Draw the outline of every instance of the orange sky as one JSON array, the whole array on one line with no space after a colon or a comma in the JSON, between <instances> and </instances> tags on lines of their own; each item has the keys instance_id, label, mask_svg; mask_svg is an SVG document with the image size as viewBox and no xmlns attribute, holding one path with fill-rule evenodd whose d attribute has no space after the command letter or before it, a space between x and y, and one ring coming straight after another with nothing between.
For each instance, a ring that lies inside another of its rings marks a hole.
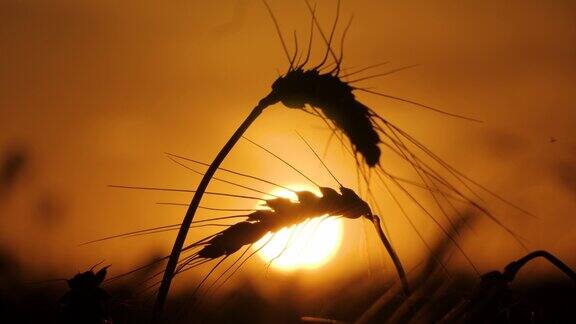
<instances>
[{"instance_id":1,"label":"orange sky","mask_svg":"<svg viewBox=\"0 0 576 324\"><path fill-rule=\"evenodd\" d=\"M105 187L109 184L131 184L194 187L199 179L166 160L162 152L174 152L209 161L261 96L267 95L271 83L287 65L270 19L259 1L49 1L7 1L0 2L0 149L4 152L14 146L24 147L31 158L26 174L0 206L0 240L29 264L71 274L103 259L123 267L153 252L168 251L173 234L136 241L124 240L80 249L76 244L103 235L178 222L184 210L154 205L161 200L187 202L187 195L119 191ZM576 198L576 110L573 89L576 79L576 3L569 1L411 1L343 1L342 18L355 17L345 45L347 66L356 67L390 60L387 69L416 63L420 66L387 77L366 81L363 85L484 120L484 124L472 124L374 96L359 94L360 100L411 133L468 174L541 217L533 221L509 208L498 210L503 219L530 241L530 247L547 249L574 264L573 252ZM313 160L294 134L295 128L314 140L316 147L324 146L326 135L321 122L296 111L273 106L250 128L249 136L283 154L304 157L294 162L304 168ZM502 234L482 220L477 235L466 245L483 270L498 266L522 253ZM250 146L241 143L224 164L287 183L303 181ZM310 19L302 2L269 0L286 35L296 28L303 44ZM410 260L421 252L416 239L391 211L389 217L401 250ZM52 225L36 218L39 203L47 199L54 200L60 217ZM353 164L340 162L337 149L328 160L340 178L354 185ZM324 26L332 21L334 2L320 0L317 12Z\"/></svg>"}]
</instances>

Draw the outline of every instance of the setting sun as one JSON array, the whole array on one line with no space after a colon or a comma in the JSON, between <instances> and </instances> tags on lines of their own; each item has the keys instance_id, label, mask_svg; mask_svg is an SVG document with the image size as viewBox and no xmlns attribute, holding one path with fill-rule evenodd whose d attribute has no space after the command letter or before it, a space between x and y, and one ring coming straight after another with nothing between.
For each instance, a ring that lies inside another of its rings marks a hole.
<instances>
[{"instance_id":1,"label":"setting sun","mask_svg":"<svg viewBox=\"0 0 576 324\"><path fill-rule=\"evenodd\" d=\"M340 246L342 235L342 221L336 218L317 217L319 218L310 219L298 225L283 229L274 234L268 233L254 245L255 250L259 250L258 254L266 263L270 263L271 267L281 270L311 269L320 267L329 261L337 251ZM297 201L296 194L287 190L281 189L273 192L274 195L282 196ZM314 192L319 195L315 190L307 186L290 186L296 190L306 190Z\"/></svg>"}]
</instances>

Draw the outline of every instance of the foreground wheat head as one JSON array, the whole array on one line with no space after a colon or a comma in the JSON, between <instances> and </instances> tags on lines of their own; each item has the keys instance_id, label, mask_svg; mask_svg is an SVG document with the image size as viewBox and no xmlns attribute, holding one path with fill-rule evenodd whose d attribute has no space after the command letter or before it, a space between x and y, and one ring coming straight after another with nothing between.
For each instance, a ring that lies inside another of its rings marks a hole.
<instances>
[{"instance_id":1,"label":"foreground wheat head","mask_svg":"<svg viewBox=\"0 0 576 324\"><path fill-rule=\"evenodd\" d=\"M335 133L343 136L338 137L343 145L348 140L359 171L368 183L370 172L374 171L380 181L385 182L387 178L404 191L418 204L402 185L380 162L383 147L401 158L413 168L425 188L431 192L440 192L440 199L449 200L448 195L463 200L486 215L517 239L517 235L505 226L486 209L458 189L437 170L443 170L467 188L471 185L476 186L503 201L505 200L463 174L441 159L413 137L356 99L354 91L362 91L399 101L454 117L478 122L478 120L446 112L408 99L374 91L353 85L357 82L388 75L409 67L398 68L390 71L344 81L354 75L382 65L378 63L354 72L342 73L344 39L351 21L346 26L342 34L339 54L334 48L335 32L340 16L340 2L336 6L336 15L329 34L323 31L315 15L315 7L305 0L311 19L308 45L305 55L300 55L296 35L294 54L290 56L278 23L269 5L263 1L273 21L289 64L287 72L272 83L272 91L258 102L249 115L219 152L207 170L197 188L182 222L166 267L157 297L154 310L154 322L160 321L172 279L178 267L180 254L183 249L186 237L202 198L213 176L225 158L252 123L259 117L266 108L277 103L281 103L290 108L298 109L323 119L328 127ZM318 64L309 67L314 29L318 31L325 46L324 54ZM424 207L420 206L446 235L450 233ZM305 56L302 62L297 58ZM438 197L433 197L439 205Z\"/></svg>"}]
</instances>

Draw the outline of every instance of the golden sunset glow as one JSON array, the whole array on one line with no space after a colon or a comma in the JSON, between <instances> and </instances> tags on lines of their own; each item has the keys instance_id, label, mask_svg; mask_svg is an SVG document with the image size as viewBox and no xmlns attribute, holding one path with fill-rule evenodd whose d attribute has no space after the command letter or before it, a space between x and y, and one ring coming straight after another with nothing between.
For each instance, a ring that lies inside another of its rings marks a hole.
<instances>
[{"instance_id":1,"label":"golden sunset glow","mask_svg":"<svg viewBox=\"0 0 576 324\"><path fill-rule=\"evenodd\" d=\"M335 254L340 246L343 226L342 221L336 218L317 217L319 218L310 219L298 225L283 229L274 234L268 233L253 246L256 250L260 249L258 255L273 268L287 271L299 269L312 269L320 267L328 262ZM288 190L282 189L274 191L272 194L296 200L296 195ZM296 190L306 190L314 192L318 194L317 191L310 187L298 186L290 186Z\"/></svg>"},{"instance_id":2,"label":"golden sunset glow","mask_svg":"<svg viewBox=\"0 0 576 324\"><path fill-rule=\"evenodd\" d=\"M0 323L344 323L435 323L494 323L505 322L576 323L576 94L576 0L398 1L355 0L93 1L0 1Z\"/></svg>"}]
</instances>

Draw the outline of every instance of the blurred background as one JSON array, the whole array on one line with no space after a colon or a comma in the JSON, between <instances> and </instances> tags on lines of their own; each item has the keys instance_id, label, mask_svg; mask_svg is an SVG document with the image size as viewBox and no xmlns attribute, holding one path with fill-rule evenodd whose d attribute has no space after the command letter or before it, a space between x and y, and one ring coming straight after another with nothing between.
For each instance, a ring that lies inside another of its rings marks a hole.
<instances>
[{"instance_id":1,"label":"blurred background","mask_svg":"<svg viewBox=\"0 0 576 324\"><path fill-rule=\"evenodd\" d=\"M287 65L274 26L260 1L52 1L0 0L0 247L8 265L17 265L27 281L66 278L103 260L114 274L125 271L155 256L167 254L175 236L174 232L84 246L78 244L98 237L180 222L185 208L156 205L156 201L187 203L192 195L112 189L109 184L161 186L194 189L200 178L165 158L166 151L209 162ZM345 42L345 67L361 67L390 60L372 73L414 64L419 66L383 77L363 81L360 85L485 121L480 124L454 119L403 103L358 92L357 99L415 137L460 170L535 215L537 220L494 200L493 212L526 240L529 249L546 249L575 267L576 147L576 100L573 89L576 79L576 4L572 1L358 1L343 1L341 22L355 15ZM346 220L340 252L323 267L301 273L278 273L255 260L239 278L253 281L256 288L281 292L285 280L319 288L319 296L356 275L389 280L395 274L368 225ZM334 186L294 131L298 130L322 152L330 133L319 119L278 105L267 110L248 132L248 136L283 156L322 183ZM481 216L463 241L464 248L481 272L499 268L525 253L508 234ZM223 164L229 168L246 171L285 184L297 184L305 181L290 169L242 141ZM381 199L380 206L391 237L408 269L418 265L427 251L388 197ZM297 30L301 49L308 40L309 16L304 2L268 0L292 49L291 30ZM325 161L344 184L353 187L356 182L354 164L333 141ZM327 30L334 18L335 1L318 1L318 18ZM414 219L431 243L438 239L439 231L413 207ZM210 197L205 204L238 208L252 208L253 202ZM176 288L196 283L204 269L176 281ZM526 271L526 277L553 272L547 265L538 264ZM213 182L211 190L238 193L237 189ZM324 47L316 41L313 54L316 61L322 56ZM451 266L466 272L471 269L460 259ZM200 237L208 232L196 230L189 235ZM424 192L419 199L431 203Z\"/></svg>"}]
</instances>

